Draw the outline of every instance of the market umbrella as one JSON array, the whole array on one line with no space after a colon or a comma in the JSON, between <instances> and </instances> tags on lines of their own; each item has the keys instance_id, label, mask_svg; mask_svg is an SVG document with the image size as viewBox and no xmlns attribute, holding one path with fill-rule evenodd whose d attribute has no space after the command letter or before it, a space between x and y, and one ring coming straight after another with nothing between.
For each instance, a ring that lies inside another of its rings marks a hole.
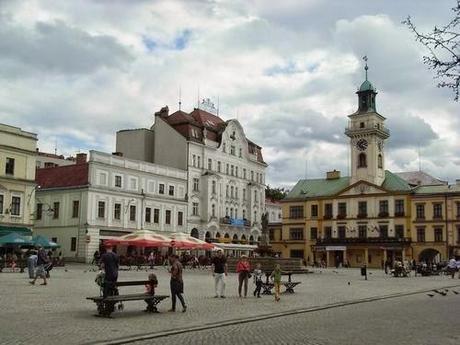
<instances>
[{"instance_id":1,"label":"market umbrella","mask_svg":"<svg viewBox=\"0 0 460 345\"><path fill-rule=\"evenodd\" d=\"M155 233L149 230L140 230L129 234L115 238L109 239L104 242L107 244L114 245L118 244L127 245L131 245L141 247L169 247L171 243L171 239L167 237L160 234Z\"/></svg>"},{"instance_id":2,"label":"market umbrella","mask_svg":"<svg viewBox=\"0 0 460 345\"><path fill-rule=\"evenodd\" d=\"M23 246L34 245L34 242L14 232L10 233L10 234L0 237L0 245L5 246L9 246L7 245L14 246Z\"/></svg>"},{"instance_id":3,"label":"market umbrella","mask_svg":"<svg viewBox=\"0 0 460 345\"><path fill-rule=\"evenodd\" d=\"M44 248L52 248L50 249L59 248L60 246L60 245L54 242L43 236L39 235L34 237L33 236L32 242L33 240L34 244L38 246L38 245L43 247Z\"/></svg>"},{"instance_id":4,"label":"market umbrella","mask_svg":"<svg viewBox=\"0 0 460 345\"><path fill-rule=\"evenodd\" d=\"M174 233L170 235L171 240L171 247L179 249L188 249L192 250L193 249L210 250L214 248L214 245L198 239L194 237L188 235L184 233Z\"/></svg>"}]
</instances>

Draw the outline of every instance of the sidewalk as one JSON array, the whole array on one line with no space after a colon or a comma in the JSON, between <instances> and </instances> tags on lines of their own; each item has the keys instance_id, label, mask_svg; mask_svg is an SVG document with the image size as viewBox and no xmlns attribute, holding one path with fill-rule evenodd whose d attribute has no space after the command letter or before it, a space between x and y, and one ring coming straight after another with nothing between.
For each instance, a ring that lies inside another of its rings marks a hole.
<instances>
[{"instance_id":1,"label":"sidewalk","mask_svg":"<svg viewBox=\"0 0 460 345\"><path fill-rule=\"evenodd\" d=\"M144 302L127 302L123 311L114 313L112 319L95 318L96 306L84 297L99 295L98 287L94 282L96 272L85 272L88 266L72 265L67 267L54 269L48 286L30 286L26 274L12 273L0 273L0 298L2 309L2 320L0 324L1 344L8 344L79 344L179 328L203 325L243 318L249 318L292 310L399 293L405 293L454 285L460 285L460 279L452 279L446 276L399 278L394 278L385 275L382 271L370 270L369 280L365 281L360 275L359 269L315 270L314 274L293 275L293 280L302 282L296 289L296 293L282 296L281 302L275 303L272 295L257 299L252 296L253 284L249 283L250 291L246 299L237 298L237 277L234 273L227 277L226 299L214 299L213 279L209 271L184 271L185 297L189 308L186 313L166 313L170 306L170 299L166 300L159 305L160 314L148 314L141 312L145 307ZM159 280L158 294L169 294L169 276L163 267L154 270ZM148 272L121 271L118 280L147 279ZM140 292L142 286L121 289L121 293L132 292Z\"/></svg>"}]
</instances>

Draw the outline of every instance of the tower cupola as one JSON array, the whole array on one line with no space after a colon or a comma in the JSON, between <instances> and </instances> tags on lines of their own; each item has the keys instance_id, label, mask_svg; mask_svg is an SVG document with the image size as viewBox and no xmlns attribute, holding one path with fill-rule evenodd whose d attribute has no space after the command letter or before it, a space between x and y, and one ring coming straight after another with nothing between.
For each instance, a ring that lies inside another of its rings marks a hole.
<instances>
[{"instance_id":1,"label":"tower cupola","mask_svg":"<svg viewBox=\"0 0 460 345\"><path fill-rule=\"evenodd\" d=\"M375 88L372 84L368 79L368 72L367 57L363 57L366 62L364 69L365 69L365 81L361 85L358 91L357 90L359 104L358 105L358 109L357 113L363 113L376 112L376 105L375 101L377 93Z\"/></svg>"}]
</instances>

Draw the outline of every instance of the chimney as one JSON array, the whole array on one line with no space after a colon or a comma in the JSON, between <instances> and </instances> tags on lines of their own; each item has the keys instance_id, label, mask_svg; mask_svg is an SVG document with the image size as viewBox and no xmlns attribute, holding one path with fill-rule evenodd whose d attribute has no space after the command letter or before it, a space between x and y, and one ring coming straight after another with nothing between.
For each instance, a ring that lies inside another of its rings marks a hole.
<instances>
[{"instance_id":1,"label":"chimney","mask_svg":"<svg viewBox=\"0 0 460 345\"><path fill-rule=\"evenodd\" d=\"M87 159L87 154L85 153L78 153L76 156L76 163L77 165L84 164L86 163Z\"/></svg>"},{"instance_id":2,"label":"chimney","mask_svg":"<svg viewBox=\"0 0 460 345\"><path fill-rule=\"evenodd\" d=\"M119 156L119 157L123 157L123 153L118 151L114 152L112 152L112 155Z\"/></svg>"},{"instance_id":3,"label":"chimney","mask_svg":"<svg viewBox=\"0 0 460 345\"><path fill-rule=\"evenodd\" d=\"M327 172L327 174L326 179L329 180L335 179L339 179L341 175L340 171L338 171L334 169L335 170Z\"/></svg>"},{"instance_id":4,"label":"chimney","mask_svg":"<svg viewBox=\"0 0 460 345\"><path fill-rule=\"evenodd\" d=\"M160 111L155 112L155 117L160 116L158 117L165 118L169 115L169 110L168 106L167 106L160 108Z\"/></svg>"}]
</instances>

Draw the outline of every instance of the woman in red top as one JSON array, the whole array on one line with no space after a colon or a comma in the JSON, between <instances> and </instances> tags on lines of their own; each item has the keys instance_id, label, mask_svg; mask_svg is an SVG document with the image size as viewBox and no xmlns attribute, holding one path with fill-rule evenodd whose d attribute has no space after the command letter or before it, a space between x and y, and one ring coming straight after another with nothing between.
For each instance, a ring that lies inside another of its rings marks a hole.
<instances>
[{"instance_id":1,"label":"woman in red top","mask_svg":"<svg viewBox=\"0 0 460 345\"><path fill-rule=\"evenodd\" d=\"M238 274L238 280L239 284L238 289L239 296L241 299L242 295L241 293L243 282L244 284L244 296L246 299L247 295L248 281L250 274L250 264L246 255L242 255L240 260L238 262L236 268L236 270Z\"/></svg>"}]
</instances>

